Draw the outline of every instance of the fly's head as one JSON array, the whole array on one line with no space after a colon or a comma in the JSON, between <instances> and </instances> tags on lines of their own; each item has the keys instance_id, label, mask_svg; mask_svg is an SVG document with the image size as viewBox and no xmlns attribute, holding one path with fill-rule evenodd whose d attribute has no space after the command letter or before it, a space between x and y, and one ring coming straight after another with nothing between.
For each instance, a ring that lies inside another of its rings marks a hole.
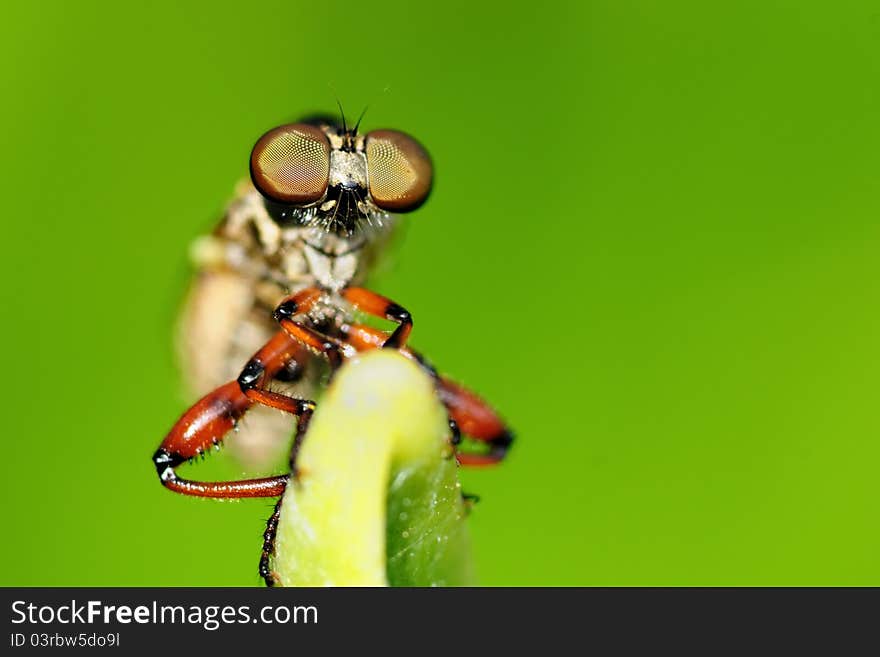
<instances>
[{"instance_id":1,"label":"fly's head","mask_svg":"<svg viewBox=\"0 0 880 657\"><path fill-rule=\"evenodd\" d=\"M261 136L251 152L250 171L253 184L262 196L269 214L282 225L301 225L348 238L368 228L381 228L392 213L405 213L416 209L428 198L432 182L432 166L429 155L416 140L402 132L391 130L377 130L361 135L356 130L337 125L331 120L318 119L279 126Z\"/></svg>"}]
</instances>

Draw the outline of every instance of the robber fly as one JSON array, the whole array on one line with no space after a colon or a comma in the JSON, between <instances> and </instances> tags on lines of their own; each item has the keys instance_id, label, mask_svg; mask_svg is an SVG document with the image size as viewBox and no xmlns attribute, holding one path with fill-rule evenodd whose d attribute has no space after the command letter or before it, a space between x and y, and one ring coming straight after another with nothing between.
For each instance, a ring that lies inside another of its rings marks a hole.
<instances>
[{"instance_id":1,"label":"robber fly","mask_svg":"<svg viewBox=\"0 0 880 657\"><path fill-rule=\"evenodd\" d=\"M316 405L312 400L326 370L332 371L361 350L392 348L421 365L434 379L439 398L448 412L455 455L461 465L490 465L501 461L512 443L512 434L495 412L476 395L440 374L406 343L414 322L409 312L402 306L360 285L389 240L399 215L413 211L426 202L432 187L433 168L429 155L415 139L397 130L377 130L362 134L331 118L320 117L274 128L258 139L250 155L250 182L242 185L213 233L197 242L195 256L199 269L188 298L181 326L181 345L189 384L203 395L173 426L152 458L163 486L186 495L216 498L281 497L290 478L296 476L296 454ZM297 418L287 473L238 481L209 482L184 479L177 474L178 466L220 444L226 434L237 427L248 414L236 442L245 442L248 434L258 443L243 451L246 460L260 461L267 445L285 445ZM269 586L274 582L269 566L280 509L280 499L267 525L259 571ZM357 321L357 312L395 323L388 333ZM461 449L462 433L482 449Z\"/></svg>"}]
</instances>

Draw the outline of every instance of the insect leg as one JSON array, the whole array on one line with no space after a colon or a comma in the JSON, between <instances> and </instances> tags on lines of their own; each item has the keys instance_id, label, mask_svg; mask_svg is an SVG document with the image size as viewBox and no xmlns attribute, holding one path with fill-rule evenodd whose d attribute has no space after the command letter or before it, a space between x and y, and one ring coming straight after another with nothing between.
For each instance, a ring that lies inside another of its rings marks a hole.
<instances>
[{"instance_id":1,"label":"insect leg","mask_svg":"<svg viewBox=\"0 0 880 657\"><path fill-rule=\"evenodd\" d=\"M382 330L360 324L345 324L340 328L345 343L357 351L366 351L385 346L388 339L388 334ZM397 349L400 354L418 363L433 378L438 378L438 373L421 355L408 347L401 347Z\"/></svg>"},{"instance_id":2,"label":"insect leg","mask_svg":"<svg viewBox=\"0 0 880 657\"><path fill-rule=\"evenodd\" d=\"M169 489L187 495L218 498L272 497L282 495L288 480L288 475L229 482L206 482L186 480L177 476L176 468L187 460L202 454L212 445L217 445L251 406L253 402L246 397L235 380L216 389L201 399L182 415L165 438L152 458L162 485Z\"/></svg>"},{"instance_id":3,"label":"insect leg","mask_svg":"<svg viewBox=\"0 0 880 657\"><path fill-rule=\"evenodd\" d=\"M306 417L306 421L298 422L298 437L300 427L304 427L314 407L314 403L306 400L298 400L257 388L294 359L301 356L302 346L284 331L278 331L250 360L237 380L224 384L201 399L182 415L169 432L153 457L158 476L165 487L180 493L194 496L219 498L272 497L282 495L289 479L289 474L249 480L225 482L205 482L185 480L177 476L176 468L186 460L202 454L212 446L216 446L246 412L256 403L267 405L284 410L300 418Z\"/></svg>"},{"instance_id":4,"label":"insect leg","mask_svg":"<svg viewBox=\"0 0 880 657\"><path fill-rule=\"evenodd\" d=\"M458 452L457 457L460 465L473 466L493 465L504 459L513 441L513 434L489 405L474 393L445 377L439 377L437 384L438 396L447 409L451 420L455 422L464 434L487 445L487 452Z\"/></svg>"},{"instance_id":5,"label":"insect leg","mask_svg":"<svg viewBox=\"0 0 880 657\"><path fill-rule=\"evenodd\" d=\"M267 525L263 537L263 543L259 565L259 573L268 587L273 587L276 582L276 577L270 567L270 560L274 556L275 548L275 542L283 498L279 498L275 506L272 514L267 521Z\"/></svg>"},{"instance_id":6,"label":"insect leg","mask_svg":"<svg viewBox=\"0 0 880 657\"><path fill-rule=\"evenodd\" d=\"M290 470L295 476L296 470L295 463L297 454L315 406L313 401L299 399L265 389L269 382L293 360L303 360L295 355L292 359L285 354L279 359L278 350L264 348L255 354L244 367L237 380L242 391L250 401L290 413L298 418L297 428L290 456ZM273 315L283 329L274 339L285 345L296 345L298 352L306 348L326 356L334 370L341 364L342 356L339 346L313 329L293 320L296 315L307 313L323 293L317 288L306 288L284 299L277 307Z\"/></svg>"},{"instance_id":7,"label":"insect leg","mask_svg":"<svg viewBox=\"0 0 880 657\"><path fill-rule=\"evenodd\" d=\"M399 349L404 347L412 329L413 323L410 313L404 308L385 297L364 288L350 287L342 290L342 296L361 311L373 316L397 322L398 326L384 342L382 347Z\"/></svg>"},{"instance_id":8,"label":"insect leg","mask_svg":"<svg viewBox=\"0 0 880 657\"><path fill-rule=\"evenodd\" d=\"M297 432L291 452L291 470L308 421L315 408L314 402L290 397L264 389L275 374L300 355L303 346L327 355L334 367L342 361L342 354L337 345L314 330L289 318L294 315L308 310L320 296L320 290L308 288L284 300L275 312L284 330L278 332L247 362L237 379L221 386L198 401L178 420L152 458L160 480L165 487L180 493L202 497L275 497L283 493L289 479L288 474L241 481L219 482L188 481L177 476L176 468L186 460L202 454L213 445L217 445L255 403L285 411L297 417Z\"/></svg>"}]
</instances>

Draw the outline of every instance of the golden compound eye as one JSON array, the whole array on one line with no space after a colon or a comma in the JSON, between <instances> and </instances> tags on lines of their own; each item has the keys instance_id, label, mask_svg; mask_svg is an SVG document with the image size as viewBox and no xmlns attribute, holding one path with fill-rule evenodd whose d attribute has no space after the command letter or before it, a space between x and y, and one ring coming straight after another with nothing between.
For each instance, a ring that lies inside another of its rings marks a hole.
<instances>
[{"instance_id":1,"label":"golden compound eye","mask_svg":"<svg viewBox=\"0 0 880 657\"><path fill-rule=\"evenodd\" d=\"M303 205L319 201L324 195L329 181L330 145L326 136L319 128L305 124L288 124L276 128L263 135L257 142L251 154L250 165L252 181L259 192L270 200L287 204Z\"/></svg>"},{"instance_id":2,"label":"golden compound eye","mask_svg":"<svg viewBox=\"0 0 880 657\"><path fill-rule=\"evenodd\" d=\"M425 201L430 191L432 182L432 165L429 155L419 143L404 133L391 130L377 130L366 134L366 153L369 190L375 205L388 211L403 212L414 210Z\"/></svg>"}]
</instances>

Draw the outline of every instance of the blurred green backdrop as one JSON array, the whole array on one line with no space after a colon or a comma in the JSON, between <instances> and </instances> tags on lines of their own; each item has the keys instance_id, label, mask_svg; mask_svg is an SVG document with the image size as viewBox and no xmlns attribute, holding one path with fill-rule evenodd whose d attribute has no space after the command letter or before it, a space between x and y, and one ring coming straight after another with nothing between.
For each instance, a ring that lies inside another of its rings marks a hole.
<instances>
[{"instance_id":1,"label":"blurred green backdrop","mask_svg":"<svg viewBox=\"0 0 880 657\"><path fill-rule=\"evenodd\" d=\"M414 341L436 364L491 399L517 430L518 444L503 468L463 474L465 488L482 496L471 524L483 584L880 584L878 392L880 388L880 187L880 13L875 2L625 2L485 4L470 2L212 3L6 3L0 28L2 213L4 462L0 585L256 585L260 537L270 502L217 503L175 496L157 483L149 456L184 407L172 352L172 326L188 273L187 244L213 224L245 170L250 147L262 131L312 109L333 110L337 94L353 115L369 102L365 128L396 127L415 134L431 151L438 172L432 201L412 217L395 265L374 287L408 306L416 319Z\"/></svg>"}]
</instances>

